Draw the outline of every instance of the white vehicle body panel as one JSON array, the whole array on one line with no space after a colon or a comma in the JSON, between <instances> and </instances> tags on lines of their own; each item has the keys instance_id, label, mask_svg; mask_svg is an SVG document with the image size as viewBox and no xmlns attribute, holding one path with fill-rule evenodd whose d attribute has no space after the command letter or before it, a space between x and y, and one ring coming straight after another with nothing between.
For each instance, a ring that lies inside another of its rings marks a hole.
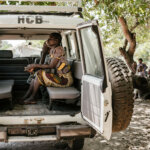
<instances>
[{"instance_id":1,"label":"white vehicle body panel","mask_svg":"<svg viewBox=\"0 0 150 150\"><path fill-rule=\"evenodd\" d=\"M43 28L60 29L76 29L77 24L82 23L84 20L80 18L73 17L50 15L11 15L11 18L10 15L0 15L0 28L36 28Z\"/></svg>"},{"instance_id":2,"label":"white vehicle body panel","mask_svg":"<svg viewBox=\"0 0 150 150\"><path fill-rule=\"evenodd\" d=\"M66 115L55 115L39 116L8 116L0 117L0 125L28 125L37 124L41 125L46 124L58 124L70 122L77 122L82 124L85 125L86 123L82 118L81 113L78 114L74 116Z\"/></svg>"},{"instance_id":3,"label":"white vehicle body panel","mask_svg":"<svg viewBox=\"0 0 150 150\"><path fill-rule=\"evenodd\" d=\"M6 4L3 4L3 2L0 6L0 11L6 11L11 13L12 12L35 12L37 13L42 12L40 13L47 12L63 12L67 13L78 12L82 10L78 8L80 8L82 3L81 0L20 0L22 1L18 0L1 0L6 2ZM49 5L47 6L43 5L45 6L38 5L34 5L34 2L57 2L57 5ZM12 5L9 1L13 1L17 2L16 5ZM22 2L30 2L30 5L22 4ZM63 4L63 5L61 4L62 2ZM23 5L20 5L21 4Z\"/></svg>"},{"instance_id":4,"label":"white vehicle body panel","mask_svg":"<svg viewBox=\"0 0 150 150\"><path fill-rule=\"evenodd\" d=\"M24 12L38 12L36 13L43 12L41 13L46 12L52 11L63 12L68 12L66 13L73 12L78 12L78 7L69 6L71 7L63 6L30 6L30 8L27 4L27 6L15 6L17 5L12 6L6 5L2 5L4 6L0 6L0 10L6 11L9 10L11 12L17 12L15 11Z\"/></svg>"}]
</instances>

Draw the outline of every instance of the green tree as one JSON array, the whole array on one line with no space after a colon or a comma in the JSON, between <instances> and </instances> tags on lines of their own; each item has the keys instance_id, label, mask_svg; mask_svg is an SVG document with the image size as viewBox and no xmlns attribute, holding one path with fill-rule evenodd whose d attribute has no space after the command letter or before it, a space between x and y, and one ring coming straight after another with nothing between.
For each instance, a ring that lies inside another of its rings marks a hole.
<instances>
[{"instance_id":1,"label":"green tree","mask_svg":"<svg viewBox=\"0 0 150 150\"><path fill-rule=\"evenodd\" d=\"M25 44L27 44L31 43L33 47L36 47L42 49L43 45L45 41L46 40L29 40L25 42L27 43Z\"/></svg>"},{"instance_id":2,"label":"green tree","mask_svg":"<svg viewBox=\"0 0 150 150\"><path fill-rule=\"evenodd\" d=\"M146 43L140 44L137 46L137 49L135 53L135 58L136 62L139 58L142 58L144 62L146 62L149 67L150 65L150 43L148 42L144 42Z\"/></svg>"},{"instance_id":3,"label":"green tree","mask_svg":"<svg viewBox=\"0 0 150 150\"><path fill-rule=\"evenodd\" d=\"M83 0L84 10L83 12L85 19L98 19L99 21L104 40L105 41L104 46L108 48L108 44L112 48L118 49L113 51L117 52L119 48L119 50L121 54L125 59L127 63L131 70L135 73L135 69L132 65L134 61L134 56L133 58L136 48L136 46L140 44L149 40L150 34L149 32L147 32L150 27L149 28L150 12L150 1L148 0L96 0ZM114 44L111 44L113 40ZM121 29L120 27L121 24Z\"/></svg>"},{"instance_id":4,"label":"green tree","mask_svg":"<svg viewBox=\"0 0 150 150\"><path fill-rule=\"evenodd\" d=\"M0 50L7 50L12 49L13 46L11 44L6 41L1 41L0 44Z\"/></svg>"}]
</instances>

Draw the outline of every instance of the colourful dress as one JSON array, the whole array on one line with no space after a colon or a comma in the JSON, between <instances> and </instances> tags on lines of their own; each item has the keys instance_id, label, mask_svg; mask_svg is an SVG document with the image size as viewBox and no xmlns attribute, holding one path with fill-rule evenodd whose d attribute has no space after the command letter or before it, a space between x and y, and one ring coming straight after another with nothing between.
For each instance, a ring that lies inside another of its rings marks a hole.
<instances>
[{"instance_id":1,"label":"colourful dress","mask_svg":"<svg viewBox=\"0 0 150 150\"><path fill-rule=\"evenodd\" d=\"M53 58L54 59L58 59L57 66L56 64L55 68L51 69L48 70L53 70L53 69L55 70L54 72L56 73L51 73L51 71L47 71L47 69L43 69L38 71L36 74L41 85L56 87L68 87L72 85L73 83L73 78L70 70L70 66L67 61L65 57L65 53L64 49L60 46L56 47L55 49L51 49L50 52L50 59L48 64L50 64Z\"/></svg>"}]
</instances>

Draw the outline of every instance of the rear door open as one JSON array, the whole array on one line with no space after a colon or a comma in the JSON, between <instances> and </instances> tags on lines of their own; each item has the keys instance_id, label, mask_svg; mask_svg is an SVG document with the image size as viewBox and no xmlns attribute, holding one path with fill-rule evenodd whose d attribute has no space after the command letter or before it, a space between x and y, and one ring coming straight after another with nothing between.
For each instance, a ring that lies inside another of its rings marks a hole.
<instances>
[{"instance_id":1,"label":"rear door open","mask_svg":"<svg viewBox=\"0 0 150 150\"><path fill-rule=\"evenodd\" d=\"M91 126L99 133L103 135L106 139L110 139L110 138L112 131L112 117L111 96L111 88L110 84L108 80L108 76L106 70L105 61L103 55L102 47L99 30L98 23L97 21L90 21L92 22L85 23L78 25L77 29L77 33L79 42L80 53L81 57L83 72L82 80L81 107L82 116L89 124Z\"/></svg>"}]
</instances>

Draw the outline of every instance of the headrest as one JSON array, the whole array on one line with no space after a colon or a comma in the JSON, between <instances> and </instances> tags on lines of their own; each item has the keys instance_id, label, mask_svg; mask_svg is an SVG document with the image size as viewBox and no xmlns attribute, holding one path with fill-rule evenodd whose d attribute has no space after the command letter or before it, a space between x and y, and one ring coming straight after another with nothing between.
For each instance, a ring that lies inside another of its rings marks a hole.
<instances>
[{"instance_id":1,"label":"headrest","mask_svg":"<svg viewBox=\"0 0 150 150\"><path fill-rule=\"evenodd\" d=\"M0 58L13 58L13 54L11 50L0 50Z\"/></svg>"},{"instance_id":2,"label":"headrest","mask_svg":"<svg viewBox=\"0 0 150 150\"><path fill-rule=\"evenodd\" d=\"M40 58L35 58L34 62L35 64L39 64L40 62Z\"/></svg>"}]
</instances>

